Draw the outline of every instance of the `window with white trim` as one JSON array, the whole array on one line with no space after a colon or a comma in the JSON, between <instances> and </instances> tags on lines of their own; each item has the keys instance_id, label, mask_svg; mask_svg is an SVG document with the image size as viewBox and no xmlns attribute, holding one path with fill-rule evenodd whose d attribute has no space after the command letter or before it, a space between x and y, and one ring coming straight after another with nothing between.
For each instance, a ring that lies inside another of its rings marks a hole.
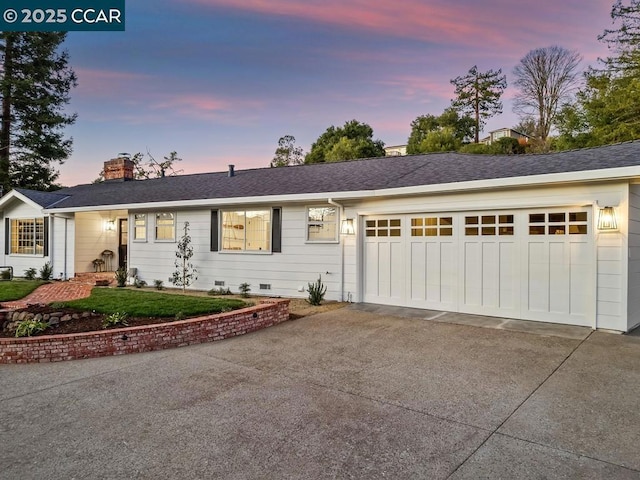
<instances>
[{"instance_id":1,"label":"window with white trim","mask_svg":"<svg viewBox=\"0 0 640 480\"><path fill-rule=\"evenodd\" d=\"M271 248L271 209L263 210L249 210L223 211L221 224L222 228L222 251L253 252L270 252Z\"/></svg>"},{"instance_id":2,"label":"window with white trim","mask_svg":"<svg viewBox=\"0 0 640 480\"><path fill-rule=\"evenodd\" d=\"M307 235L306 240L309 242L338 242L338 211L336 207L332 206L323 206L321 207L307 207L307 221L306 225Z\"/></svg>"},{"instance_id":3,"label":"window with white trim","mask_svg":"<svg viewBox=\"0 0 640 480\"><path fill-rule=\"evenodd\" d=\"M44 255L45 232L44 231L44 218L33 218L29 219L11 219L10 238L10 254L39 255Z\"/></svg>"},{"instance_id":4,"label":"window with white trim","mask_svg":"<svg viewBox=\"0 0 640 480\"><path fill-rule=\"evenodd\" d=\"M147 241L147 214L134 214L134 222L133 241Z\"/></svg>"},{"instance_id":5,"label":"window with white trim","mask_svg":"<svg viewBox=\"0 0 640 480\"><path fill-rule=\"evenodd\" d=\"M155 239L159 241L175 241L175 213L161 212L155 214Z\"/></svg>"}]
</instances>

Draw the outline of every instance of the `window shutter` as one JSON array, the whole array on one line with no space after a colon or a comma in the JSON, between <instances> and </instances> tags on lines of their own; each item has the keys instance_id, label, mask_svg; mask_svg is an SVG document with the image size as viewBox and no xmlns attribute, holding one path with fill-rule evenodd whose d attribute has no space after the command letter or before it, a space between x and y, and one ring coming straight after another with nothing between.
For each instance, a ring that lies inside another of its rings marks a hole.
<instances>
[{"instance_id":1,"label":"window shutter","mask_svg":"<svg viewBox=\"0 0 640 480\"><path fill-rule=\"evenodd\" d=\"M282 227L281 216L281 207L276 207L272 209L272 253L279 253L282 251L281 240L282 235L281 234Z\"/></svg>"},{"instance_id":2,"label":"window shutter","mask_svg":"<svg viewBox=\"0 0 640 480\"><path fill-rule=\"evenodd\" d=\"M43 253L45 257L49 255L49 217L44 217L43 222L43 232L44 238Z\"/></svg>"},{"instance_id":3,"label":"window shutter","mask_svg":"<svg viewBox=\"0 0 640 480\"><path fill-rule=\"evenodd\" d=\"M7 256L10 252L10 220L9 218L5 218L5 253Z\"/></svg>"},{"instance_id":4,"label":"window shutter","mask_svg":"<svg viewBox=\"0 0 640 480\"><path fill-rule=\"evenodd\" d=\"M218 216L218 210L211 210L211 222L210 231L211 229L210 238L210 251L219 251L218 240L219 235L218 231L219 227Z\"/></svg>"}]
</instances>

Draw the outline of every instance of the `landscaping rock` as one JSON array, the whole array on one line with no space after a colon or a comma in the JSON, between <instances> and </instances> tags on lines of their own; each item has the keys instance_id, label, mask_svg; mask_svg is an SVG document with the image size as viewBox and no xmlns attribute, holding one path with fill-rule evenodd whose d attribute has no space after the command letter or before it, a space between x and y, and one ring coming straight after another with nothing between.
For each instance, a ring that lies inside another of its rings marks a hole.
<instances>
[{"instance_id":1,"label":"landscaping rock","mask_svg":"<svg viewBox=\"0 0 640 480\"><path fill-rule=\"evenodd\" d=\"M48 321L48 325L52 327L55 326L56 326L59 324L59 320L58 317L51 317Z\"/></svg>"},{"instance_id":2,"label":"landscaping rock","mask_svg":"<svg viewBox=\"0 0 640 480\"><path fill-rule=\"evenodd\" d=\"M62 322L66 322L72 320L72 316L68 314L64 315L60 318L61 323Z\"/></svg>"},{"instance_id":3,"label":"landscaping rock","mask_svg":"<svg viewBox=\"0 0 640 480\"><path fill-rule=\"evenodd\" d=\"M18 320L20 321L24 320L28 312L24 311L20 312L19 312L18 316Z\"/></svg>"},{"instance_id":4,"label":"landscaping rock","mask_svg":"<svg viewBox=\"0 0 640 480\"><path fill-rule=\"evenodd\" d=\"M34 321L39 322L43 321L43 315L39 313L33 317L33 319Z\"/></svg>"}]
</instances>

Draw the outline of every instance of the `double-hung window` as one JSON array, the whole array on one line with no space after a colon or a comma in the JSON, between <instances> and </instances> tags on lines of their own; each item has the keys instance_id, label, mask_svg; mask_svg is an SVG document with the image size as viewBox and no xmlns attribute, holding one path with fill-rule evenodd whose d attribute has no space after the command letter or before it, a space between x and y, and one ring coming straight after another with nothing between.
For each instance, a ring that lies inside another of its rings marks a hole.
<instances>
[{"instance_id":1,"label":"double-hung window","mask_svg":"<svg viewBox=\"0 0 640 480\"><path fill-rule=\"evenodd\" d=\"M175 213L160 212L155 214L155 239L158 241L175 241Z\"/></svg>"},{"instance_id":2,"label":"double-hung window","mask_svg":"<svg viewBox=\"0 0 640 480\"><path fill-rule=\"evenodd\" d=\"M45 225L44 218L32 218L28 219L11 219L10 224L10 254L39 255L44 255L45 247Z\"/></svg>"},{"instance_id":3,"label":"double-hung window","mask_svg":"<svg viewBox=\"0 0 640 480\"><path fill-rule=\"evenodd\" d=\"M143 242L147 240L147 215L143 213L141 214L134 214L133 218L134 222L133 236L133 240Z\"/></svg>"},{"instance_id":4,"label":"double-hung window","mask_svg":"<svg viewBox=\"0 0 640 480\"><path fill-rule=\"evenodd\" d=\"M338 212L336 207L332 206L323 206L321 207L307 207L306 236L307 242L338 242Z\"/></svg>"},{"instance_id":5,"label":"double-hung window","mask_svg":"<svg viewBox=\"0 0 640 480\"><path fill-rule=\"evenodd\" d=\"M222 231L221 239L222 243L221 251L256 252L271 252L271 246L272 214L272 209L258 209L254 210L246 210L222 211L222 219L221 223Z\"/></svg>"}]
</instances>

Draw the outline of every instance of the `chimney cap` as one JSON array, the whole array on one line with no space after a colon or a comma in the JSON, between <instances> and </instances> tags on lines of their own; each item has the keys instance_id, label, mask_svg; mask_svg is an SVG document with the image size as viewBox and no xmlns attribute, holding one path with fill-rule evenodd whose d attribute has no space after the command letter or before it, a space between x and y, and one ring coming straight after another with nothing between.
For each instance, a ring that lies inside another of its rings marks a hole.
<instances>
[{"instance_id":1,"label":"chimney cap","mask_svg":"<svg viewBox=\"0 0 640 480\"><path fill-rule=\"evenodd\" d=\"M122 152L117 154L117 158L130 158L131 156L131 154L126 152Z\"/></svg>"},{"instance_id":2,"label":"chimney cap","mask_svg":"<svg viewBox=\"0 0 640 480\"><path fill-rule=\"evenodd\" d=\"M233 177L235 174L235 165L231 164L229 164L228 167L228 177Z\"/></svg>"}]
</instances>

